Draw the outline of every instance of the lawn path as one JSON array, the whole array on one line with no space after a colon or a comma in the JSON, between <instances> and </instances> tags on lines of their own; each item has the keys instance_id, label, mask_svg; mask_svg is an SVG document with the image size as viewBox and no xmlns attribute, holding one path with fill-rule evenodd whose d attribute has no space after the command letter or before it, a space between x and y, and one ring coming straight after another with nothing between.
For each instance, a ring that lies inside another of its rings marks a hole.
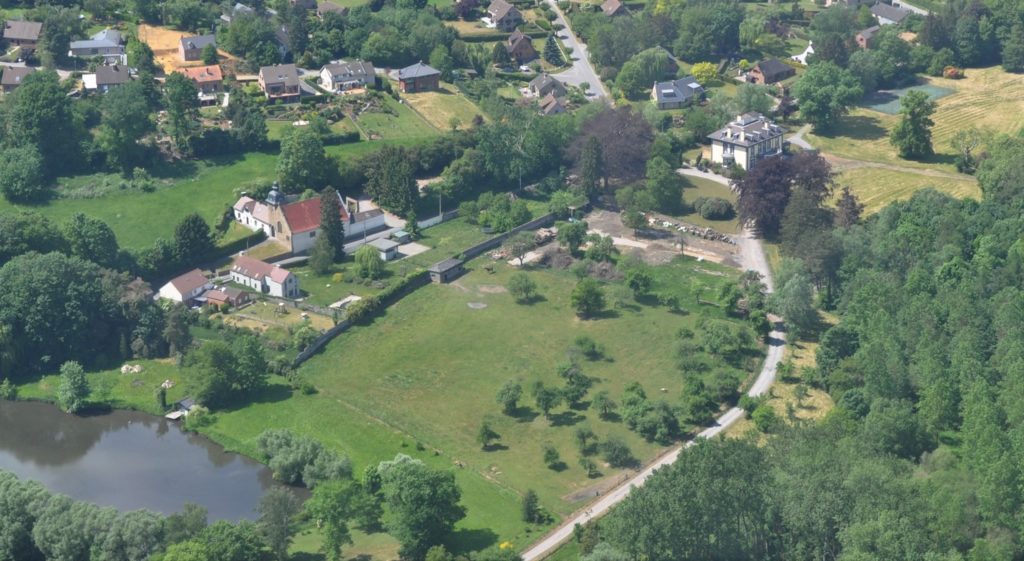
<instances>
[{"instance_id":1,"label":"lawn path","mask_svg":"<svg viewBox=\"0 0 1024 561\"><path fill-rule=\"evenodd\" d=\"M646 467L638 474L578 511L549 533L522 553L523 561L536 561L550 555L563 543L571 538L577 524L582 525L605 514L613 507L627 497L634 487L642 486L659 468L672 464L679 458L682 450L694 445L695 439L670 450ZM785 341L779 321L769 335L767 352L764 364L756 380L747 393L755 397L767 393L776 377L777 367L783 356ZM772 290L772 276L760 240L753 237L748 229L738 239L743 267L761 273L768 290ZM735 406L719 417L715 425L698 434L698 438L709 438L714 437L736 422L744 417L744 410ZM683 169L680 173L712 180L728 186L727 178L690 169Z\"/></svg>"}]
</instances>

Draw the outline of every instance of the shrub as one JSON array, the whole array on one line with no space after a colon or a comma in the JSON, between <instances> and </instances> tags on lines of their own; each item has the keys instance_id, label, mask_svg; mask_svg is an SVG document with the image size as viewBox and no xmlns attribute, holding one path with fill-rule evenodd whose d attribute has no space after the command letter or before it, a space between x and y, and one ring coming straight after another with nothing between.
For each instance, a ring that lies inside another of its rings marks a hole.
<instances>
[{"instance_id":1,"label":"shrub","mask_svg":"<svg viewBox=\"0 0 1024 561\"><path fill-rule=\"evenodd\" d=\"M573 346L575 350L579 351L582 355L590 360L598 360L604 357L605 351L604 347L588 335L579 335L574 341Z\"/></svg>"},{"instance_id":2,"label":"shrub","mask_svg":"<svg viewBox=\"0 0 1024 561\"><path fill-rule=\"evenodd\" d=\"M17 395L17 388L9 381L11 380L5 378L1 384L0 382L0 399L8 400L12 400L16 399Z\"/></svg>"},{"instance_id":3,"label":"shrub","mask_svg":"<svg viewBox=\"0 0 1024 561\"><path fill-rule=\"evenodd\" d=\"M752 413L751 418L755 426L760 432L767 433L773 432L779 428L781 420L773 408L766 403L762 403Z\"/></svg>"},{"instance_id":4,"label":"shrub","mask_svg":"<svg viewBox=\"0 0 1024 561\"><path fill-rule=\"evenodd\" d=\"M695 210L704 218L710 220L727 220L732 218L735 213L732 203L724 199L717 197L700 197L695 200L693 204Z\"/></svg>"}]
</instances>

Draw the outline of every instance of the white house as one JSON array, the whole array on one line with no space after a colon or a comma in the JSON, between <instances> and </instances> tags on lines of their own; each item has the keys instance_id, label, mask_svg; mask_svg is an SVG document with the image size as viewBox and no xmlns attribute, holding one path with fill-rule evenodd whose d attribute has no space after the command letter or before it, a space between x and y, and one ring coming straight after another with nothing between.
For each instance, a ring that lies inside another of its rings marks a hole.
<instances>
[{"instance_id":1,"label":"white house","mask_svg":"<svg viewBox=\"0 0 1024 561\"><path fill-rule=\"evenodd\" d=\"M86 40L80 40L69 42L69 56L84 58L103 57L105 64L127 64L127 58L125 52L124 41L119 31L108 28L95 34Z\"/></svg>"},{"instance_id":2,"label":"white house","mask_svg":"<svg viewBox=\"0 0 1024 561\"><path fill-rule=\"evenodd\" d=\"M316 197L301 201L294 201L280 192L275 185L268 195L265 201L258 201L244 194L233 206L233 213L236 221L254 231L262 230L270 238L274 238L288 246L291 252L297 254L307 252L312 247L320 227L320 198ZM341 218L346 236L359 236L385 227L385 215L379 208L370 208L361 211L359 201L341 201L339 196Z\"/></svg>"},{"instance_id":3,"label":"white house","mask_svg":"<svg viewBox=\"0 0 1024 561\"><path fill-rule=\"evenodd\" d=\"M761 160L771 156L781 154L783 149L783 129L758 113L748 113L741 115L721 129L709 135L712 147L711 162L724 165L734 164L748 170Z\"/></svg>"},{"instance_id":4,"label":"white house","mask_svg":"<svg viewBox=\"0 0 1024 561\"><path fill-rule=\"evenodd\" d=\"M329 91L337 93L353 89L365 88L375 82L375 71L373 65L368 62L359 61L351 62L340 61L327 64L321 68L318 82L320 86Z\"/></svg>"},{"instance_id":5,"label":"white house","mask_svg":"<svg viewBox=\"0 0 1024 561\"><path fill-rule=\"evenodd\" d=\"M232 281L250 288L259 292L282 298L298 298L300 294L298 279L289 270L243 255L236 259L230 271L230 276Z\"/></svg>"},{"instance_id":6,"label":"white house","mask_svg":"<svg viewBox=\"0 0 1024 561\"><path fill-rule=\"evenodd\" d=\"M189 305L207 290L214 286L203 274L199 269L194 269L169 281L160 288L158 293L160 298L169 300Z\"/></svg>"}]
</instances>

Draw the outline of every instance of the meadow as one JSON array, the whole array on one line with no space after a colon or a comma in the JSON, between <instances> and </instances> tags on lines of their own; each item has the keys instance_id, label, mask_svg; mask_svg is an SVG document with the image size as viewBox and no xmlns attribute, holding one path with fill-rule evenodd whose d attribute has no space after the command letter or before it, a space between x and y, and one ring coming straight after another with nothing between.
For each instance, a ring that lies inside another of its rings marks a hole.
<instances>
[{"instance_id":1,"label":"meadow","mask_svg":"<svg viewBox=\"0 0 1024 561\"><path fill-rule=\"evenodd\" d=\"M463 95L459 91L454 85L443 83L438 91L406 94L403 97L415 111L434 127L440 130L447 130L451 128L453 118L458 120L458 128L463 129L471 127L474 117L482 114L477 106Z\"/></svg>"},{"instance_id":2,"label":"meadow","mask_svg":"<svg viewBox=\"0 0 1024 561\"><path fill-rule=\"evenodd\" d=\"M420 139L437 135L438 129L403 103L397 102L389 97L383 98L387 111L362 112L356 119L356 124L365 137L373 140L382 139L388 140L413 139Z\"/></svg>"}]
</instances>

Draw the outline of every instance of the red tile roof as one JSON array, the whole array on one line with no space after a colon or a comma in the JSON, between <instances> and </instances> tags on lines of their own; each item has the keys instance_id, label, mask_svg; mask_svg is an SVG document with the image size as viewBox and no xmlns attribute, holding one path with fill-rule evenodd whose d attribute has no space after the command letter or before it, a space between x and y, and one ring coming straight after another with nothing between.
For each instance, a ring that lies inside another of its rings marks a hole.
<instances>
[{"instance_id":1,"label":"red tile roof","mask_svg":"<svg viewBox=\"0 0 1024 561\"><path fill-rule=\"evenodd\" d=\"M177 71L193 81L201 84L215 82L221 82L223 79L222 71L219 65L211 65L207 66L179 68Z\"/></svg>"},{"instance_id":2,"label":"red tile roof","mask_svg":"<svg viewBox=\"0 0 1024 561\"><path fill-rule=\"evenodd\" d=\"M289 228L293 235L305 232L319 228L320 222L320 199L318 197L288 204L282 207ZM348 217L343 205L339 205L341 218L343 223L347 223Z\"/></svg>"}]
</instances>

